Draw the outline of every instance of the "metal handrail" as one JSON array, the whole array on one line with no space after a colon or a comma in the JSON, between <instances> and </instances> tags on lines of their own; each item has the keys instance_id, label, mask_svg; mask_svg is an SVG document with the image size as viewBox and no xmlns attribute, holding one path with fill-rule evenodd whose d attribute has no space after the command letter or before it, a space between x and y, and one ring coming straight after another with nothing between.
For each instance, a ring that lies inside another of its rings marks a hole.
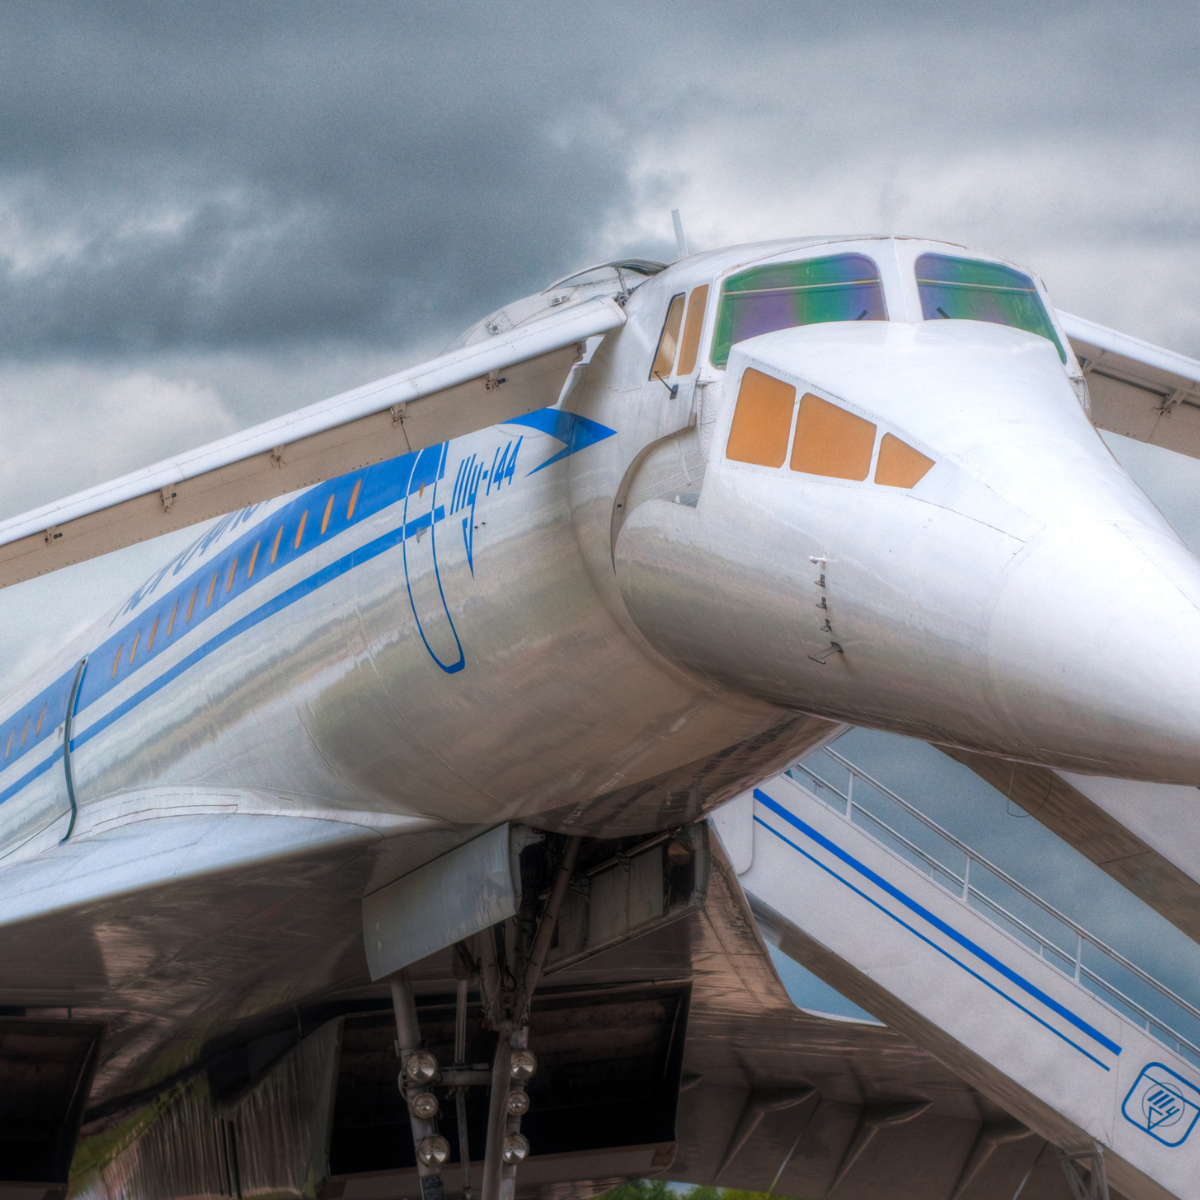
<instances>
[{"instance_id":1,"label":"metal handrail","mask_svg":"<svg viewBox=\"0 0 1200 1200\"><path fill-rule=\"evenodd\" d=\"M955 894L937 881L936 874L941 872L961 886L958 898L969 904L972 896L1035 942L1040 958L1061 971L1046 951L1074 964L1074 979L1095 995L1089 981L1140 1016L1148 1032L1180 1051L1186 1051L1200 1063L1200 1046L1168 1026L1166 1022L1083 963L1083 945L1088 944L1200 1023L1200 1010L1057 909L967 845L899 795L828 746L821 751L847 770L850 780L845 793L800 760L786 773L801 771L819 786L839 796L847 808L838 814L852 823L855 808L931 868L934 883ZM853 798L853 780L858 777L894 802L909 815L964 855L966 866L961 874L924 850ZM1068 951L970 883L970 866L975 862L1075 935L1075 952ZM1103 995L1095 997L1112 1008ZM983 911L984 919L998 923ZM868 829L862 831L877 840Z\"/></svg>"}]
</instances>

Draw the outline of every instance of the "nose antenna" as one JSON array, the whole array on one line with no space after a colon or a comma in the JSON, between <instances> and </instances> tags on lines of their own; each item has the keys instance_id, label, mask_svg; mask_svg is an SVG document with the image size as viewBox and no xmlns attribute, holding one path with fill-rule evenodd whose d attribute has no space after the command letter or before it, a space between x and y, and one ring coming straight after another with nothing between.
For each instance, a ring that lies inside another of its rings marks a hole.
<instances>
[{"instance_id":1,"label":"nose antenna","mask_svg":"<svg viewBox=\"0 0 1200 1200\"><path fill-rule=\"evenodd\" d=\"M679 259L683 259L689 257L689 251L684 232L679 208L672 211L672 217Z\"/></svg>"}]
</instances>

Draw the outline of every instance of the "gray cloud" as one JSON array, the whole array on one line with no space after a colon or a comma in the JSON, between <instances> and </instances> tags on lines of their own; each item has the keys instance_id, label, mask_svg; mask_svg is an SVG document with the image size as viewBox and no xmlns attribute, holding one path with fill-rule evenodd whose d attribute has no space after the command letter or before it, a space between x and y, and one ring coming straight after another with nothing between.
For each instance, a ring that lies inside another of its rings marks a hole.
<instances>
[{"instance_id":1,"label":"gray cloud","mask_svg":"<svg viewBox=\"0 0 1200 1200\"><path fill-rule=\"evenodd\" d=\"M619 138L601 122L579 119L564 137L561 105L588 93L590 70L572 72L548 53L555 34L569 46L569 30L548 11L522 29L438 20L431 8L359 4L338 8L298 5L277 11L275 21L214 5L166 30L132 19L128 8L99 17L76 9L55 24L6 36L0 100L7 117L0 135L0 177L10 229L0 302L10 352L140 352L167 347L257 345L308 337L378 338L458 317L464 287L486 305L580 254L604 209L629 198Z\"/></svg>"},{"instance_id":2,"label":"gray cloud","mask_svg":"<svg viewBox=\"0 0 1200 1200\"><path fill-rule=\"evenodd\" d=\"M604 234L629 235L646 200L664 212L687 180L702 204L706 169L718 169L717 194L741 173L787 188L820 186L840 172L869 176L872 193L916 186L918 211L931 199L904 167L922 161L929 176L985 151L1036 141L1090 147L1187 134L1195 127L1195 27L1185 6L1155 5L1156 19L1095 5L1053 9L1010 3L965 12L957 5L675 4L393 4L360 0L354 4L56 4L8 7L0 16L0 342L10 355L134 355L178 349L276 346L314 340L393 342L444 331L608 248ZM1146 238L1195 237L1193 205L1147 213L1123 210L1119 197L1110 216L1114 230L1132 222ZM650 147L685 145L693 154L653 180L640 168ZM642 225L631 248L670 253L665 229ZM715 235L739 220L716 203L704 219Z\"/></svg>"}]
</instances>

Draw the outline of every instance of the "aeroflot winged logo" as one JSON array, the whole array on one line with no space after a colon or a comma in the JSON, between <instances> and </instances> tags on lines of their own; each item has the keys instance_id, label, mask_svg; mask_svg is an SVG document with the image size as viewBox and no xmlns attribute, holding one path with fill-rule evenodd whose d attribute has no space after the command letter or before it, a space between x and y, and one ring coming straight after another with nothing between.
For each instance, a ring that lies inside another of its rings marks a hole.
<instances>
[{"instance_id":1,"label":"aeroflot winged logo","mask_svg":"<svg viewBox=\"0 0 1200 1200\"><path fill-rule=\"evenodd\" d=\"M1200 1090L1160 1063L1152 1063L1144 1067L1121 1108L1125 1118L1166 1146L1178 1146L1186 1140L1200 1115Z\"/></svg>"}]
</instances>

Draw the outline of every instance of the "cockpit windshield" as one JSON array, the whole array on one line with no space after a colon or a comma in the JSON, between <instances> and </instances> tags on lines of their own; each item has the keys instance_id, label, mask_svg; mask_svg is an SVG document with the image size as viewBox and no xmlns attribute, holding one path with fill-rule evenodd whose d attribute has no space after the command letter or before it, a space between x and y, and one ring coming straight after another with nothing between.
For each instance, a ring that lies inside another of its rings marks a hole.
<instances>
[{"instance_id":1,"label":"cockpit windshield","mask_svg":"<svg viewBox=\"0 0 1200 1200\"><path fill-rule=\"evenodd\" d=\"M934 253L926 253L917 258L915 266L924 320L961 319L982 321L1010 326L1045 337L1054 344L1062 361L1066 361L1065 353L1030 277L1001 264L960 258Z\"/></svg>"},{"instance_id":2,"label":"cockpit windshield","mask_svg":"<svg viewBox=\"0 0 1200 1200\"><path fill-rule=\"evenodd\" d=\"M711 361L717 367L726 366L732 345L757 335L797 326L831 321L887 320L887 316L879 270L871 259L861 254L844 254L796 262L778 263L752 268L725 280L714 332Z\"/></svg>"}]
</instances>

